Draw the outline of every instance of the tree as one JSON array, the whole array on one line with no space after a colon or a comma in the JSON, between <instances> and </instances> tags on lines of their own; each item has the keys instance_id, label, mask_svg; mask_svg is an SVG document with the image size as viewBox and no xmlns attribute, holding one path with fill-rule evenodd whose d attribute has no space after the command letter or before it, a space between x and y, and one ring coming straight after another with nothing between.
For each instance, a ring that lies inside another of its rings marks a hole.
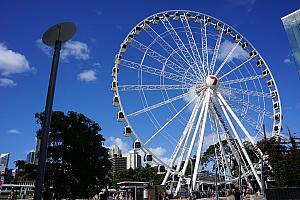
<instances>
[{"instance_id":1,"label":"tree","mask_svg":"<svg viewBox=\"0 0 300 200\"><path fill-rule=\"evenodd\" d=\"M45 183L46 189L52 187L55 194L62 198L69 198L73 199L78 198L89 198L98 193L110 183L110 175L111 165L108 159L109 156L107 150L102 144L105 140L99 132L101 129L99 125L82 114L78 114L75 112L69 111L66 116L63 112L57 111L52 113L49 137L46 172ZM44 113L36 113L35 117L38 124L42 125L44 117ZM37 132L38 137L40 135L42 130L40 128Z\"/></svg>"},{"instance_id":2,"label":"tree","mask_svg":"<svg viewBox=\"0 0 300 200\"><path fill-rule=\"evenodd\" d=\"M156 167L151 167L150 165L146 165L146 167L144 168L139 168L133 169L131 168L118 171L114 172L113 174L112 185L114 188L118 188L117 182L118 183L124 181L132 181L145 182L149 182L154 185L158 185L161 184L165 175L163 174L157 174L157 172Z\"/></svg>"}]
</instances>

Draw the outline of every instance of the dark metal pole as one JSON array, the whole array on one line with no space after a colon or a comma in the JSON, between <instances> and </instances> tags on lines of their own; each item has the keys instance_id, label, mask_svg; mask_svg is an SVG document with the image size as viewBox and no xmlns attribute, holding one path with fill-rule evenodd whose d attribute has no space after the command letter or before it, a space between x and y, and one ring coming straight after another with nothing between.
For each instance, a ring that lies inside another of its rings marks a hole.
<instances>
[{"instance_id":1,"label":"dark metal pole","mask_svg":"<svg viewBox=\"0 0 300 200\"><path fill-rule=\"evenodd\" d=\"M38 168L35 185L34 200L41 200L42 196L44 181L45 172L47 155L48 142L48 138L50 127L52 111L52 107L53 103L55 87L57 71L61 47L61 41L57 40L55 43L55 49L52 62L52 65L48 89L44 118L42 129L41 141L40 152L38 162Z\"/></svg>"},{"instance_id":2,"label":"dark metal pole","mask_svg":"<svg viewBox=\"0 0 300 200\"><path fill-rule=\"evenodd\" d=\"M220 199L219 198L218 189L218 179L217 181L218 175L218 169L217 165L219 165L219 164L216 159L218 158L216 156L215 161L215 166L216 164L215 169L215 186L216 200Z\"/></svg>"},{"instance_id":3,"label":"dark metal pole","mask_svg":"<svg viewBox=\"0 0 300 200\"><path fill-rule=\"evenodd\" d=\"M239 192L241 197L242 195L241 194L242 190L241 187L242 183L241 176L241 162L240 158L241 159L239 154L239 164L238 162L239 166Z\"/></svg>"},{"instance_id":4,"label":"dark metal pole","mask_svg":"<svg viewBox=\"0 0 300 200\"><path fill-rule=\"evenodd\" d=\"M263 169L263 164L264 160L263 162L263 157L261 157L261 183L262 187L261 190L262 196L265 197L265 187L264 180L263 171L264 167Z\"/></svg>"}]
</instances>

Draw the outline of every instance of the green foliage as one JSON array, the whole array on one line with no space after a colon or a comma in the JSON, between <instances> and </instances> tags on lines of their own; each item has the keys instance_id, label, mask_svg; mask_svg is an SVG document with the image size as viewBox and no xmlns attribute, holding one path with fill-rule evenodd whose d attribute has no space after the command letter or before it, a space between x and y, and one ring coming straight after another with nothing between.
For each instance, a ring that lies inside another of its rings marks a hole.
<instances>
[{"instance_id":1,"label":"green foliage","mask_svg":"<svg viewBox=\"0 0 300 200\"><path fill-rule=\"evenodd\" d=\"M69 111L66 116L63 112L57 111L52 113L52 114L49 138L48 157L48 161L46 171L45 183L46 189L52 187L55 194L62 198L69 198L73 199L78 198L89 198L100 192L102 188L106 188L110 181L110 176L111 164L108 158L109 156L107 150L102 145L105 140L99 132L101 129L99 125L82 114L79 114ZM35 116L37 123L42 124L44 116L44 113L37 113ZM41 129L40 128L37 132L38 137L41 133Z\"/></svg>"},{"instance_id":2,"label":"green foliage","mask_svg":"<svg viewBox=\"0 0 300 200\"><path fill-rule=\"evenodd\" d=\"M17 168L15 180L15 182L20 181L33 181L35 180L37 167L36 165L29 163L27 163L23 160L17 160L16 162L15 160L15 165Z\"/></svg>"},{"instance_id":3,"label":"green foliage","mask_svg":"<svg viewBox=\"0 0 300 200\"><path fill-rule=\"evenodd\" d=\"M281 187L292 186L300 186L300 151L295 144L292 137L291 140L291 147L283 144L277 139L274 137L267 140L263 140L258 143L258 147L266 154L269 155L269 161L273 169L273 175L276 181L277 185Z\"/></svg>"},{"instance_id":4,"label":"green foliage","mask_svg":"<svg viewBox=\"0 0 300 200\"><path fill-rule=\"evenodd\" d=\"M125 181L132 181L145 182L149 182L154 185L158 185L162 183L164 176L164 174L157 174L156 168L148 165L144 168L137 168L133 170L132 168L121 170L114 173L113 174L112 185L114 188L118 188L118 187L117 183Z\"/></svg>"}]
</instances>

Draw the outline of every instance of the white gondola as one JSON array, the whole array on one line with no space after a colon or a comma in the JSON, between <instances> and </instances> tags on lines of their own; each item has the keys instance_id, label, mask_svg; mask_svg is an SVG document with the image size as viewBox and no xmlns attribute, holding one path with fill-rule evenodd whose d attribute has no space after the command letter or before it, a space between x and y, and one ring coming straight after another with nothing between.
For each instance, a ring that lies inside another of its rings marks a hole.
<instances>
[{"instance_id":1,"label":"white gondola","mask_svg":"<svg viewBox=\"0 0 300 200\"><path fill-rule=\"evenodd\" d=\"M220 22L218 22L215 24L215 28L218 30L220 30L222 25Z\"/></svg>"},{"instance_id":2,"label":"white gondola","mask_svg":"<svg viewBox=\"0 0 300 200\"><path fill-rule=\"evenodd\" d=\"M179 20L180 16L179 12L175 12L174 15L173 20Z\"/></svg>"},{"instance_id":3,"label":"white gondola","mask_svg":"<svg viewBox=\"0 0 300 200\"><path fill-rule=\"evenodd\" d=\"M224 32L226 35L230 35L231 33L231 29L229 27L225 29Z\"/></svg>"},{"instance_id":4,"label":"white gondola","mask_svg":"<svg viewBox=\"0 0 300 200\"><path fill-rule=\"evenodd\" d=\"M233 37L234 41L235 42L239 42L241 38L240 35L237 34Z\"/></svg>"},{"instance_id":5,"label":"white gondola","mask_svg":"<svg viewBox=\"0 0 300 200\"><path fill-rule=\"evenodd\" d=\"M143 23L143 27L146 31L150 26L150 24L149 20L145 20Z\"/></svg>"},{"instance_id":6,"label":"white gondola","mask_svg":"<svg viewBox=\"0 0 300 200\"><path fill-rule=\"evenodd\" d=\"M208 16L205 20L205 25L209 26L210 24L211 26L212 21Z\"/></svg>"},{"instance_id":7,"label":"white gondola","mask_svg":"<svg viewBox=\"0 0 300 200\"><path fill-rule=\"evenodd\" d=\"M201 16L199 14L195 16L194 20L196 23L200 23L201 21Z\"/></svg>"},{"instance_id":8,"label":"white gondola","mask_svg":"<svg viewBox=\"0 0 300 200\"><path fill-rule=\"evenodd\" d=\"M151 154L146 154L144 158L144 162L147 163L152 162L153 159Z\"/></svg>"},{"instance_id":9,"label":"white gondola","mask_svg":"<svg viewBox=\"0 0 300 200\"><path fill-rule=\"evenodd\" d=\"M280 121L282 118L280 113L276 113L274 116L274 118L276 121Z\"/></svg>"},{"instance_id":10,"label":"white gondola","mask_svg":"<svg viewBox=\"0 0 300 200\"><path fill-rule=\"evenodd\" d=\"M128 44L132 43L133 39L133 35L131 34L129 34L126 39L126 41Z\"/></svg>"},{"instance_id":11,"label":"white gondola","mask_svg":"<svg viewBox=\"0 0 300 200\"><path fill-rule=\"evenodd\" d=\"M191 16L189 12L186 12L184 15L187 20L189 20Z\"/></svg>"},{"instance_id":12,"label":"white gondola","mask_svg":"<svg viewBox=\"0 0 300 200\"><path fill-rule=\"evenodd\" d=\"M257 52L254 50L252 50L249 54L250 57L253 58L256 56L257 56Z\"/></svg>"},{"instance_id":13,"label":"white gondola","mask_svg":"<svg viewBox=\"0 0 300 200\"><path fill-rule=\"evenodd\" d=\"M164 166L162 165L158 165L157 170L157 174L164 174L166 171Z\"/></svg>"},{"instance_id":14,"label":"white gondola","mask_svg":"<svg viewBox=\"0 0 300 200\"><path fill-rule=\"evenodd\" d=\"M163 21L168 21L168 20L170 16L168 13L165 13L163 16Z\"/></svg>"},{"instance_id":15,"label":"white gondola","mask_svg":"<svg viewBox=\"0 0 300 200\"><path fill-rule=\"evenodd\" d=\"M274 86L274 81L273 80L269 80L267 83L267 86L270 87Z\"/></svg>"},{"instance_id":16,"label":"white gondola","mask_svg":"<svg viewBox=\"0 0 300 200\"><path fill-rule=\"evenodd\" d=\"M279 125L275 125L273 129L274 131L278 133L279 132L283 130L282 125L279 129Z\"/></svg>"},{"instance_id":17,"label":"white gondola","mask_svg":"<svg viewBox=\"0 0 300 200\"><path fill-rule=\"evenodd\" d=\"M112 81L112 87L111 88L113 92L116 92L118 84L117 81L113 80L115 81Z\"/></svg>"},{"instance_id":18,"label":"white gondola","mask_svg":"<svg viewBox=\"0 0 300 200\"><path fill-rule=\"evenodd\" d=\"M156 15L155 17L154 15L153 22L154 24L158 24L160 19L158 15Z\"/></svg>"},{"instance_id":19,"label":"white gondola","mask_svg":"<svg viewBox=\"0 0 300 200\"><path fill-rule=\"evenodd\" d=\"M116 94L113 98L113 106L117 107L118 105L119 107L119 98Z\"/></svg>"},{"instance_id":20,"label":"white gondola","mask_svg":"<svg viewBox=\"0 0 300 200\"><path fill-rule=\"evenodd\" d=\"M122 57L120 54L117 54L115 57L115 62L116 64L120 64Z\"/></svg>"},{"instance_id":21,"label":"white gondola","mask_svg":"<svg viewBox=\"0 0 300 200\"><path fill-rule=\"evenodd\" d=\"M119 67L118 69L117 65L115 65L112 70L112 76L115 77L117 76L119 72Z\"/></svg>"},{"instance_id":22,"label":"white gondola","mask_svg":"<svg viewBox=\"0 0 300 200\"><path fill-rule=\"evenodd\" d=\"M242 45L242 47L245 51L249 46L248 42L244 42Z\"/></svg>"},{"instance_id":23,"label":"white gondola","mask_svg":"<svg viewBox=\"0 0 300 200\"><path fill-rule=\"evenodd\" d=\"M263 77L268 77L266 76L270 75L270 73L268 69L264 70L262 73Z\"/></svg>"},{"instance_id":24,"label":"white gondola","mask_svg":"<svg viewBox=\"0 0 300 200\"><path fill-rule=\"evenodd\" d=\"M141 31L141 27L140 26L136 26L138 27L135 27L134 32L135 35L139 35Z\"/></svg>"},{"instance_id":25,"label":"white gondola","mask_svg":"<svg viewBox=\"0 0 300 200\"><path fill-rule=\"evenodd\" d=\"M124 118L124 113L121 111L119 111L117 115L117 120L120 122L124 121L125 117Z\"/></svg>"},{"instance_id":26,"label":"white gondola","mask_svg":"<svg viewBox=\"0 0 300 200\"><path fill-rule=\"evenodd\" d=\"M141 142L137 140L135 140L133 144L134 151L135 150L139 150L141 147Z\"/></svg>"},{"instance_id":27,"label":"white gondola","mask_svg":"<svg viewBox=\"0 0 300 200\"><path fill-rule=\"evenodd\" d=\"M258 66L256 67L260 67L264 64L263 60L258 60L256 64Z\"/></svg>"},{"instance_id":28,"label":"white gondola","mask_svg":"<svg viewBox=\"0 0 300 200\"><path fill-rule=\"evenodd\" d=\"M121 47L121 52L124 53L126 51L127 47L127 45L126 44L122 44Z\"/></svg>"},{"instance_id":29,"label":"white gondola","mask_svg":"<svg viewBox=\"0 0 300 200\"><path fill-rule=\"evenodd\" d=\"M124 129L123 134L125 137L129 137L132 133L132 130L130 126L126 126Z\"/></svg>"},{"instance_id":30,"label":"white gondola","mask_svg":"<svg viewBox=\"0 0 300 200\"><path fill-rule=\"evenodd\" d=\"M273 107L276 111L277 110L281 107L280 106L279 102L275 102L273 105Z\"/></svg>"},{"instance_id":31,"label":"white gondola","mask_svg":"<svg viewBox=\"0 0 300 200\"><path fill-rule=\"evenodd\" d=\"M278 96L278 95L277 91L272 91L271 94L271 98L274 99Z\"/></svg>"}]
</instances>

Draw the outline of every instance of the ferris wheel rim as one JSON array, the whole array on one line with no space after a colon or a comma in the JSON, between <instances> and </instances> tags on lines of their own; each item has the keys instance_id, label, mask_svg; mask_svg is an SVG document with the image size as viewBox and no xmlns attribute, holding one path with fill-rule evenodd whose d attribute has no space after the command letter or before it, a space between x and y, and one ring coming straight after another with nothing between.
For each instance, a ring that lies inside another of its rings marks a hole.
<instances>
[{"instance_id":1,"label":"ferris wheel rim","mask_svg":"<svg viewBox=\"0 0 300 200\"><path fill-rule=\"evenodd\" d=\"M135 27L140 26L144 21L154 17L154 16L161 15L165 13L176 12L180 12L184 13L187 12L197 14L201 14L199 15L209 17L211 18L218 22L221 22L224 26L229 27L237 33L242 36L244 36L238 32L238 31L226 23L216 18L206 14L199 12L188 10L169 10L157 13L156 13L144 19L135 26L134 27L125 38L122 44L126 42L126 38L134 31ZM245 41L249 43L249 46L258 53L257 55L264 63L265 68L269 71L271 79L269 80L273 80L274 84L275 91L277 92L277 97L279 104L279 105L281 105L280 94L279 94L275 79L274 78L272 72L262 56L261 55L251 43L244 37L242 37ZM121 98L119 100L119 110L123 111L125 119L124 122L125 125L129 125L132 129L133 135L131 136L133 140L138 139L136 140L142 141L136 133L133 127L128 119L124 109L122 105ZM158 163L165 166L169 169L172 169L169 165L162 161L153 154L147 147L142 144L142 150L146 153L148 153L152 155ZM282 111L281 106L280 106L279 111L280 112L276 112L273 108L273 115L277 114L275 113L280 113L280 116L282 116ZM119 86L117 86L115 93L120 97ZM281 126L281 118L278 124L279 126L280 128ZM121 49L120 49L118 54L120 55L122 54ZM114 80L118 81L118 76L116 76ZM274 127L276 123L274 119L274 122L273 127ZM273 105L275 103L272 98ZM271 92L270 88L269 91Z\"/></svg>"}]
</instances>

